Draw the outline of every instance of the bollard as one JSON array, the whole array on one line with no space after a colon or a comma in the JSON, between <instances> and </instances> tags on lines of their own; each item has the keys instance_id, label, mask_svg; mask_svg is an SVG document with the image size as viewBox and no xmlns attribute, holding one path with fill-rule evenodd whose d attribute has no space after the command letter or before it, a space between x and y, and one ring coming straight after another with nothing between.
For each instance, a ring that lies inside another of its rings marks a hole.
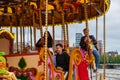
<instances>
[{"instance_id":1,"label":"bollard","mask_svg":"<svg viewBox=\"0 0 120 80\"><path fill-rule=\"evenodd\" d=\"M96 80L98 80L98 73L96 73Z\"/></svg>"}]
</instances>

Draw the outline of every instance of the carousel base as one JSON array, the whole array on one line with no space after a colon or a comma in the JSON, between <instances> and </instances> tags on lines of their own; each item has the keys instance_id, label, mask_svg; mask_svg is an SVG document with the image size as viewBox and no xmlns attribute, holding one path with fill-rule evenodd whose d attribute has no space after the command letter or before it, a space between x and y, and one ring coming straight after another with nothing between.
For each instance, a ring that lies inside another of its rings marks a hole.
<instances>
[{"instance_id":1,"label":"carousel base","mask_svg":"<svg viewBox=\"0 0 120 80\"><path fill-rule=\"evenodd\" d=\"M10 72L14 72L17 78L21 80L29 80L27 79L31 80L35 80L34 79L38 71L43 71L43 66L38 66L39 58L39 54L37 53L28 54L27 52L27 54L23 53L19 54L7 55L5 55L5 57L7 61L7 67Z\"/></svg>"}]
</instances>

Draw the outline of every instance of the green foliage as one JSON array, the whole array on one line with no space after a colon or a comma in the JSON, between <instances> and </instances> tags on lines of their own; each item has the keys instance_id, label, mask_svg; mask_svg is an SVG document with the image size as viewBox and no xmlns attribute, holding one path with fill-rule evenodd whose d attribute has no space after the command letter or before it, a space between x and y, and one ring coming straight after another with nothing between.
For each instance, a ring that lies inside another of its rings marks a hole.
<instances>
[{"instance_id":1,"label":"green foliage","mask_svg":"<svg viewBox=\"0 0 120 80\"><path fill-rule=\"evenodd\" d=\"M103 54L100 58L100 63L103 64L104 62L104 56ZM107 62L107 58L105 56L105 62Z\"/></svg>"},{"instance_id":2,"label":"green foliage","mask_svg":"<svg viewBox=\"0 0 120 80\"><path fill-rule=\"evenodd\" d=\"M115 63L120 64L120 56L109 56L108 55L107 60L108 63L117 64Z\"/></svg>"},{"instance_id":3,"label":"green foliage","mask_svg":"<svg viewBox=\"0 0 120 80\"><path fill-rule=\"evenodd\" d=\"M120 65L120 56L116 56L116 63L119 63Z\"/></svg>"},{"instance_id":4,"label":"green foliage","mask_svg":"<svg viewBox=\"0 0 120 80\"><path fill-rule=\"evenodd\" d=\"M108 56L108 63L115 63L115 58L111 56Z\"/></svg>"},{"instance_id":5,"label":"green foliage","mask_svg":"<svg viewBox=\"0 0 120 80\"><path fill-rule=\"evenodd\" d=\"M120 56L113 56L115 57L111 56L109 56L105 57L106 62L105 60L105 62L108 63L113 63L111 64L115 63L120 64ZM104 62L104 55L103 54L100 58L100 63L103 64Z\"/></svg>"}]
</instances>

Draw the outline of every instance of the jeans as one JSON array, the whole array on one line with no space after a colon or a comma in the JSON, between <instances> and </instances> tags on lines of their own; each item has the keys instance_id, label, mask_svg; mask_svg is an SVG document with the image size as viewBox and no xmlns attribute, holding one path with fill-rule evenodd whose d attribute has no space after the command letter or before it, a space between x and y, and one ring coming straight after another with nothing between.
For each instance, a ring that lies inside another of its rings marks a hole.
<instances>
[{"instance_id":1,"label":"jeans","mask_svg":"<svg viewBox=\"0 0 120 80\"><path fill-rule=\"evenodd\" d=\"M56 56L54 55L52 55L52 59L53 59L54 66L56 66Z\"/></svg>"},{"instance_id":2,"label":"jeans","mask_svg":"<svg viewBox=\"0 0 120 80\"><path fill-rule=\"evenodd\" d=\"M98 68L98 67L100 63L100 56L99 52L95 49L93 50L93 54L95 57L96 68Z\"/></svg>"}]
</instances>

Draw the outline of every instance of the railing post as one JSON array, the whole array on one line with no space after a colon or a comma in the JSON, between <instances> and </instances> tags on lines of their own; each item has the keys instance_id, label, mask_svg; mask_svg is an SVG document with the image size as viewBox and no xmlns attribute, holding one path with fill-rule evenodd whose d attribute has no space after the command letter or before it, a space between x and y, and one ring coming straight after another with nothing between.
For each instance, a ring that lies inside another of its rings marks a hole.
<instances>
[{"instance_id":1,"label":"railing post","mask_svg":"<svg viewBox=\"0 0 120 80\"><path fill-rule=\"evenodd\" d=\"M96 80L98 80L98 73L96 73Z\"/></svg>"},{"instance_id":2,"label":"railing post","mask_svg":"<svg viewBox=\"0 0 120 80\"><path fill-rule=\"evenodd\" d=\"M103 73L100 73L100 80L103 80Z\"/></svg>"}]
</instances>

